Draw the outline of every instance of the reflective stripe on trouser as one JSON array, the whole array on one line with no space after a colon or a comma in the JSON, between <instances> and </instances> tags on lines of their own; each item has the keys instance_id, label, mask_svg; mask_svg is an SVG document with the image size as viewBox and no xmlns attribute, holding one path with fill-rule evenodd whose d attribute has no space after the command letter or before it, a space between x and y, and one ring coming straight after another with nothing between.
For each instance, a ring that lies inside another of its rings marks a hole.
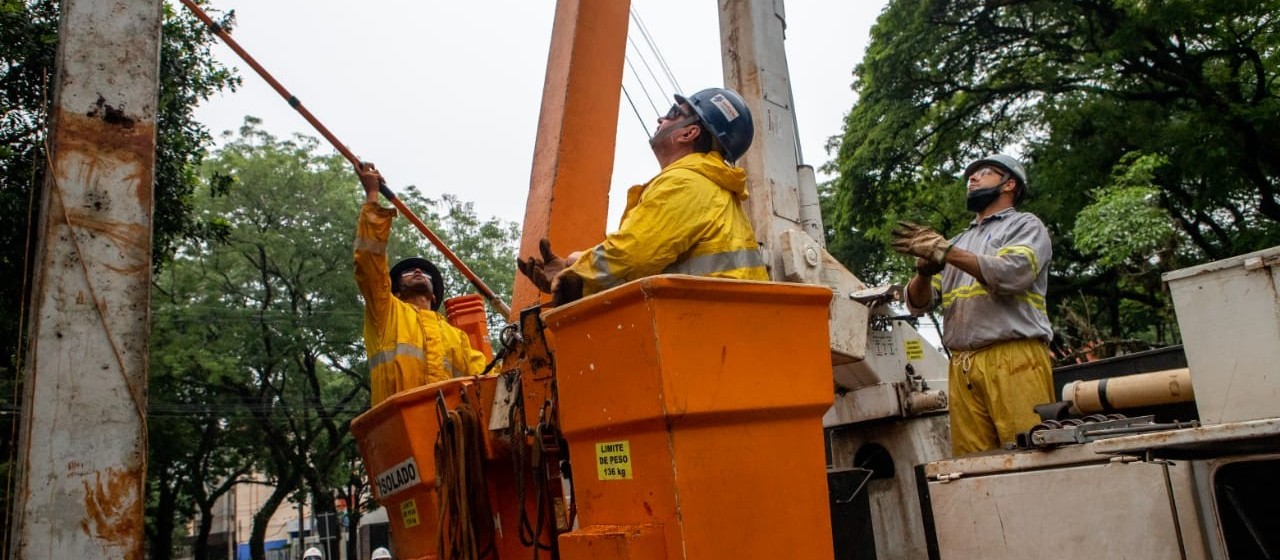
<instances>
[{"instance_id":1,"label":"reflective stripe on trouser","mask_svg":"<svg viewBox=\"0 0 1280 560\"><path fill-rule=\"evenodd\" d=\"M953 455L957 456L1004 447L1004 443L1015 442L1017 433L1026 431L1040 421L1033 409L1035 405L1054 401L1052 374L1049 352L1045 343L1038 339L1022 339L999 343L974 351L953 351L949 369L951 439Z\"/></svg>"},{"instance_id":2,"label":"reflective stripe on trouser","mask_svg":"<svg viewBox=\"0 0 1280 560\"><path fill-rule=\"evenodd\" d=\"M754 248L695 256L668 266L663 272L673 274L685 274L699 276L707 276L715 274L744 268L763 267L764 263L759 251Z\"/></svg>"}]
</instances>

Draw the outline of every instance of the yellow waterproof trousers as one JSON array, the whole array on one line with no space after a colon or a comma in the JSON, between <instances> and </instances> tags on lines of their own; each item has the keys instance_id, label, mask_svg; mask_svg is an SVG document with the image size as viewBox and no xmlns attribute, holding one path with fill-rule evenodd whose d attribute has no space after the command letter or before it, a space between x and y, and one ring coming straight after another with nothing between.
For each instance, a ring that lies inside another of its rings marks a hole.
<instances>
[{"instance_id":1,"label":"yellow waterproof trousers","mask_svg":"<svg viewBox=\"0 0 1280 560\"><path fill-rule=\"evenodd\" d=\"M1038 339L1022 339L998 343L975 351L953 351L949 367L950 423L953 455L958 456L1000 448L1016 440L1017 433L1026 431L1039 422L1039 416L1032 410L1035 405L1054 401L1050 356L1046 344Z\"/></svg>"}]
</instances>

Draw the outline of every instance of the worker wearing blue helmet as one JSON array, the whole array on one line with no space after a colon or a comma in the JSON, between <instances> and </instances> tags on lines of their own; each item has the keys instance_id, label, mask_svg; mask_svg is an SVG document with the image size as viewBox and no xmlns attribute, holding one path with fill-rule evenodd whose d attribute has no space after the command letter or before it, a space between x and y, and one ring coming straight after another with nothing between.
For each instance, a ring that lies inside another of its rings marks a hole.
<instances>
[{"instance_id":1,"label":"worker wearing blue helmet","mask_svg":"<svg viewBox=\"0 0 1280 560\"><path fill-rule=\"evenodd\" d=\"M540 255L518 261L519 270L543 292L552 294L554 306L640 278L663 273L755 280L769 279L749 218L741 205L747 196L745 171L731 163L743 156L753 141L754 126L750 109L736 92L722 88L708 88L689 96L675 95L675 103L659 120L649 144L662 170L648 182L630 188L620 226L596 246L560 258L553 253L547 240L540 241Z\"/></svg>"}]
</instances>

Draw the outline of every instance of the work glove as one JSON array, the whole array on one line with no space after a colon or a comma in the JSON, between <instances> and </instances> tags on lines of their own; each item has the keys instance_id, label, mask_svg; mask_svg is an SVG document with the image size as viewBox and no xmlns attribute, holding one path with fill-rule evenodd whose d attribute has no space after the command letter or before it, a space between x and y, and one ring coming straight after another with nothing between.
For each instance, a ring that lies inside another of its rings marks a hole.
<instances>
[{"instance_id":1,"label":"work glove","mask_svg":"<svg viewBox=\"0 0 1280 560\"><path fill-rule=\"evenodd\" d=\"M372 163L368 162L361 162L358 172L358 176L363 189L368 197L376 197L381 186L385 184L385 181Z\"/></svg>"},{"instance_id":2,"label":"work glove","mask_svg":"<svg viewBox=\"0 0 1280 560\"><path fill-rule=\"evenodd\" d=\"M543 293L553 294L553 280L568 266L566 261L552 252L549 239L544 238L539 241L540 257L532 256L524 260L517 259L517 268L525 276Z\"/></svg>"},{"instance_id":3,"label":"work glove","mask_svg":"<svg viewBox=\"0 0 1280 560\"><path fill-rule=\"evenodd\" d=\"M571 272L564 272L555 277L552 287L552 299L551 306L555 307L575 301L582 298L583 294L583 279L575 273Z\"/></svg>"},{"instance_id":4,"label":"work glove","mask_svg":"<svg viewBox=\"0 0 1280 560\"><path fill-rule=\"evenodd\" d=\"M916 257L915 264L916 273L927 278L942 272L945 267L945 263L935 263L920 257Z\"/></svg>"},{"instance_id":5,"label":"work glove","mask_svg":"<svg viewBox=\"0 0 1280 560\"><path fill-rule=\"evenodd\" d=\"M897 252L918 257L932 264L944 265L946 253L951 249L951 244L941 234L926 226L900 220L897 227L892 230L893 239L892 248Z\"/></svg>"}]
</instances>

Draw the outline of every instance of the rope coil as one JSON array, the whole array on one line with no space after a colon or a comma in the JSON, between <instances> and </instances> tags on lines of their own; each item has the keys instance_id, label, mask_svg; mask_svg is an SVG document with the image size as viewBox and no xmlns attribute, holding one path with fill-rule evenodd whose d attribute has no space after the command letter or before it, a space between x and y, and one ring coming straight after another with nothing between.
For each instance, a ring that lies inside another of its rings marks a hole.
<instances>
[{"instance_id":1,"label":"rope coil","mask_svg":"<svg viewBox=\"0 0 1280 560\"><path fill-rule=\"evenodd\" d=\"M447 409L443 390L437 393L437 419L440 430L435 447L436 479L439 496L439 530L437 534L437 551L441 560L478 560L488 556L494 551L495 537L492 512L484 476L482 450L483 435L478 415L471 405L467 392L463 390L461 404L451 411Z\"/></svg>"}]
</instances>

